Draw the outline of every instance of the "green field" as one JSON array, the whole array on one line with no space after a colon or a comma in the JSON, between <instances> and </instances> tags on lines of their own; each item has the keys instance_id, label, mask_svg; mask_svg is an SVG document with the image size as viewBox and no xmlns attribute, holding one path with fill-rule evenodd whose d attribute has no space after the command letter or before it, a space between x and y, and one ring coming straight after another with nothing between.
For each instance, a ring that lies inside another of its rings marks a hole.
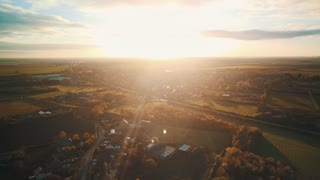
<instances>
[{"instance_id":1,"label":"green field","mask_svg":"<svg viewBox=\"0 0 320 180\"><path fill-rule=\"evenodd\" d=\"M44 74L55 73L59 73L64 71L69 67L65 66L27 66L21 65L17 66L1 67L1 64L0 67L0 76L9 76L23 74Z\"/></svg>"},{"instance_id":2,"label":"green field","mask_svg":"<svg viewBox=\"0 0 320 180\"><path fill-rule=\"evenodd\" d=\"M40 107L30 104L26 102L18 101L14 102L10 102L0 103L0 117L5 117L17 115L27 113L33 112L41 109L40 108Z\"/></svg>"},{"instance_id":3,"label":"green field","mask_svg":"<svg viewBox=\"0 0 320 180\"><path fill-rule=\"evenodd\" d=\"M278 128L272 127L262 124L255 122L243 120L233 119L223 119L225 120L240 125L255 126L262 130L265 139L256 153L266 157L275 157L275 158L290 164L295 167L306 177L320 177L320 166L316 163L320 161L320 144L319 137L315 136L309 136L294 132ZM315 179L320 179L318 178L312 178Z\"/></svg>"},{"instance_id":4,"label":"green field","mask_svg":"<svg viewBox=\"0 0 320 180\"><path fill-rule=\"evenodd\" d=\"M258 111L258 107L253 105L240 103L228 102L230 101L215 100L217 101L212 101L212 103L215 108L215 109L227 112L229 112L245 116L253 117L254 114Z\"/></svg>"},{"instance_id":5,"label":"green field","mask_svg":"<svg viewBox=\"0 0 320 180\"><path fill-rule=\"evenodd\" d=\"M62 95L68 92L75 93L88 93L96 91L103 88L100 88L85 87L75 86L62 86L58 85L60 86L48 86L51 88L57 88L58 90L58 91L43 93L31 96L31 97L39 99L45 99L54 97Z\"/></svg>"},{"instance_id":6,"label":"green field","mask_svg":"<svg viewBox=\"0 0 320 180\"><path fill-rule=\"evenodd\" d=\"M228 101L218 100L213 100L211 101L203 99L199 99L197 100L188 100L187 103L193 104L199 106L201 106L207 108L223 111L241 115L246 116L253 117L253 115L257 113L258 109L258 107L254 105L249 104L232 102Z\"/></svg>"},{"instance_id":7,"label":"green field","mask_svg":"<svg viewBox=\"0 0 320 180\"><path fill-rule=\"evenodd\" d=\"M266 138L267 142L262 144L259 154L267 157L272 156L276 158L291 164L299 170L304 175L306 179L310 179L310 177L320 177L320 168L318 163L320 162L320 147L313 146L305 143L305 142L291 138L285 137L270 133L264 133L264 137Z\"/></svg>"},{"instance_id":8,"label":"green field","mask_svg":"<svg viewBox=\"0 0 320 180\"><path fill-rule=\"evenodd\" d=\"M232 135L229 133L218 131L210 131L193 129L189 128L189 129L169 126L159 125L153 125L149 134L151 136L159 137L160 142L164 143L183 144L188 144L194 146L202 146L206 147L212 151L220 153L226 147L231 145ZM164 136L163 132L163 129L166 129L166 133Z\"/></svg>"},{"instance_id":9,"label":"green field","mask_svg":"<svg viewBox=\"0 0 320 180\"><path fill-rule=\"evenodd\" d=\"M309 136L279 128L267 126L267 125L251 121L237 119L231 118L222 119L228 122L234 123L239 126L245 125L250 126L258 127L263 133L265 140L261 142L261 146L256 153L265 157L273 157L282 161L290 164L299 170L299 172L309 179L308 177L313 177L313 179L319 179L320 175L320 167L317 162L320 162L320 144L319 137L315 135L313 136L309 135Z\"/></svg>"},{"instance_id":10,"label":"green field","mask_svg":"<svg viewBox=\"0 0 320 180\"><path fill-rule=\"evenodd\" d=\"M267 104L267 106L274 108L281 108L296 109L310 111L314 110L314 107L311 100L310 99L309 95L306 93L305 95L299 94L300 95L295 94L283 93L276 93L272 92L268 97L266 102Z\"/></svg>"}]
</instances>

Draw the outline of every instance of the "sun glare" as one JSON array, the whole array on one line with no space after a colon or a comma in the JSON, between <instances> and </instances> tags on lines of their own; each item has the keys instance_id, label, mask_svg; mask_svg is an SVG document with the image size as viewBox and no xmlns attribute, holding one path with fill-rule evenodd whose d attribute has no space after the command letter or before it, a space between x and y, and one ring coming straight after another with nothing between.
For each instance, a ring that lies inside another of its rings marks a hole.
<instances>
[{"instance_id":1,"label":"sun glare","mask_svg":"<svg viewBox=\"0 0 320 180\"><path fill-rule=\"evenodd\" d=\"M234 42L224 39L209 39L200 34L199 31L202 27L201 22L198 22L197 19L193 18L194 12L192 13L183 8L169 6L166 8L136 8L119 8L107 13L107 19L106 24L99 25L97 29L97 42L102 48L102 52L105 56L122 57L148 58L157 60L162 59L202 56L218 56L222 55L234 47ZM188 21L182 23L177 16L181 16L190 17Z\"/></svg>"}]
</instances>

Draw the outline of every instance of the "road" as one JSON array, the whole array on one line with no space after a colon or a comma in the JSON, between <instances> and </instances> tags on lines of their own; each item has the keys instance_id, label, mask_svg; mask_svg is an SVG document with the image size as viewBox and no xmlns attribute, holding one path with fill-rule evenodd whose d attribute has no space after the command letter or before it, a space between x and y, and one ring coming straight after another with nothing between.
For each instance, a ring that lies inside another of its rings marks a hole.
<instances>
[{"instance_id":1,"label":"road","mask_svg":"<svg viewBox=\"0 0 320 180\"><path fill-rule=\"evenodd\" d=\"M104 130L102 126L98 125L96 126L97 130L97 138L94 142L94 143L90 148L80 159L80 161L78 177L77 179L82 180L91 179L86 177L88 177L89 167L90 167L89 163L92 157L95 150L101 142L105 137L104 136Z\"/></svg>"},{"instance_id":2,"label":"road","mask_svg":"<svg viewBox=\"0 0 320 180\"><path fill-rule=\"evenodd\" d=\"M216 114L228 117L249 121L269 126L283 129L287 130L304 134L308 134L313 135L320 136L320 132L313 131L292 127L283 125L275 123L268 122L258 119L251 118L244 116L223 111L210 109L204 108L200 106L190 104L179 101L173 100L165 99L161 97L158 97L152 94L145 93L141 93L140 95L147 96L149 96L157 100L162 99L164 102L185 108L187 108L191 110L200 111L204 113L216 115ZM127 92L132 93L138 94L138 92L128 89L121 87L105 82L104 84L110 87L122 90Z\"/></svg>"}]
</instances>

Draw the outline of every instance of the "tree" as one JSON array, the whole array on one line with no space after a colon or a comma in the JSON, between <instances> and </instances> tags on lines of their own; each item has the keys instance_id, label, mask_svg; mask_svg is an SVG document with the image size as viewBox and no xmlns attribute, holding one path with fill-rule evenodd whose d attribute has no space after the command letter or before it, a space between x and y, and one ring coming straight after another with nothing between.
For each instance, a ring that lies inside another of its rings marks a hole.
<instances>
[{"instance_id":1,"label":"tree","mask_svg":"<svg viewBox=\"0 0 320 180\"><path fill-rule=\"evenodd\" d=\"M90 134L88 132L84 132L83 137L83 139L87 139L90 138Z\"/></svg>"},{"instance_id":2,"label":"tree","mask_svg":"<svg viewBox=\"0 0 320 180\"><path fill-rule=\"evenodd\" d=\"M73 135L72 138L73 141L79 141L80 139L79 133L78 135L77 133Z\"/></svg>"},{"instance_id":3,"label":"tree","mask_svg":"<svg viewBox=\"0 0 320 180\"><path fill-rule=\"evenodd\" d=\"M137 154L138 158L143 159L146 153L146 149L144 145L142 143L138 143L140 144L137 144L136 148L137 150Z\"/></svg>"},{"instance_id":4,"label":"tree","mask_svg":"<svg viewBox=\"0 0 320 180\"><path fill-rule=\"evenodd\" d=\"M233 146L245 151L251 151L251 152L255 150L260 142L263 138L262 133L258 128L254 127L243 126L242 125L236 133L237 134L233 137L232 144Z\"/></svg>"},{"instance_id":5,"label":"tree","mask_svg":"<svg viewBox=\"0 0 320 180\"><path fill-rule=\"evenodd\" d=\"M149 158L145 160L144 165L145 169L144 171L146 180L147 179L152 179L155 171L156 171L158 166L157 162L153 159L151 158Z\"/></svg>"},{"instance_id":6,"label":"tree","mask_svg":"<svg viewBox=\"0 0 320 180\"><path fill-rule=\"evenodd\" d=\"M59 132L59 137L62 138L66 138L66 134L67 135L65 131L63 131L63 130Z\"/></svg>"},{"instance_id":7,"label":"tree","mask_svg":"<svg viewBox=\"0 0 320 180\"><path fill-rule=\"evenodd\" d=\"M151 168L149 169L154 169L158 167L156 166L158 166L156 161L154 159L150 158L149 158L145 160L145 164L148 169Z\"/></svg>"}]
</instances>

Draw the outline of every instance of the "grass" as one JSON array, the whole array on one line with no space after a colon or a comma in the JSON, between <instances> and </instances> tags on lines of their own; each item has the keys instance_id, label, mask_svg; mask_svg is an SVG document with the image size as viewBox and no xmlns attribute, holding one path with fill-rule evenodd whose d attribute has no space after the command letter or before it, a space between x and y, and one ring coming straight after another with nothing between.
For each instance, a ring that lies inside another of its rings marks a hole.
<instances>
[{"instance_id":1,"label":"grass","mask_svg":"<svg viewBox=\"0 0 320 180\"><path fill-rule=\"evenodd\" d=\"M302 141L281 136L276 135L271 133L264 133L266 140L275 148L280 152L278 153L272 153L271 156L275 156L277 154L283 155L285 159L282 157L277 156L275 157L281 160L288 161L293 165L299 170L300 170L307 180L308 179L317 177L320 178L320 168L318 162L320 162L320 148L307 144ZM266 156L270 156L270 152L273 152L270 147L262 145L260 152L260 154Z\"/></svg>"},{"instance_id":2,"label":"grass","mask_svg":"<svg viewBox=\"0 0 320 180\"><path fill-rule=\"evenodd\" d=\"M50 86L50 88L57 88L58 90L59 91L43 93L31 96L31 97L39 99L45 99L54 97L62 95L68 92L75 93L88 93L96 91L102 88L85 87L75 86L64 86L59 85L55 86Z\"/></svg>"},{"instance_id":3,"label":"grass","mask_svg":"<svg viewBox=\"0 0 320 180\"><path fill-rule=\"evenodd\" d=\"M50 92L38 94L31 96L32 97L38 99L45 99L55 97L63 94L66 92L60 91L56 91L54 92Z\"/></svg>"},{"instance_id":4,"label":"grass","mask_svg":"<svg viewBox=\"0 0 320 180\"><path fill-rule=\"evenodd\" d=\"M20 101L15 101L17 102L10 102L4 103L6 102L0 103L0 117L6 117L16 115L33 112L41 109L40 108L40 107L24 102Z\"/></svg>"},{"instance_id":5,"label":"grass","mask_svg":"<svg viewBox=\"0 0 320 180\"><path fill-rule=\"evenodd\" d=\"M253 65L247 64L243 65L239 64L238 66L228 66L212 67L207 68L210 70L218 69L217 70L237 69L240 70L252 70L267 69L265 68L270 69L275 69L278 67L270 65L269 66L263 65L257 65L251 64Z\"/></svg>"},{"instance_id":6,"label":"grass","mask_svg":"<svg viewBox=\"0 0 320 180\"><path fill-rule=\"evenodd\" d=\"M318 105L320 106L320 96L314 96L315 99Z\"/></svg>"},{"instance_id":7,"label":"grass","mask_svg":"<svg viewBox=\"0 0 320 180\"><path fill-rule=\"evenodd\" d=\"M253 105L249 105L240 103L236 103L227 101L215 100L216 101L212 101L212 105L213 105L215 109L227 112L229 112L245 116L253 117L254 114L258 111L258 107Z\"/></svg>"},{"instance_id":8,"label":"grass","mask_svg":"<svg viewBox=\"0 0 320 180\"><path fill-rule=\"evenodd\" d=\"M267 99L267 106L271 106L273 108L281 108L296 109L303 110L307 111L314 110L314 107L311 101L309 96L306 94L307 95L302 95L283 93L271 93Z\"/></svg>"},{"instance_id":9,"label":"grass","mask_svg":"<svg viewBox=\"0 0 320 180\"><path fill-rule=\"evenodd\" d=\"M258 111L258 107L254 105L247 104L241 103L232 102L228 101L218 100L209 101L202 99L197 99L199 100L195 100L189 101L187 102L195 105L204 107L218 110L222 111L229 112L245 116L253 117L254 114Z\"/></svg>"},{"instance_id":10,"label":"grass","mask_svg":"<svg viewBox=\"0 0 320 180\"><path fill-rule=\"evenodd\" d=\"M318 136L309 136L279 128L273 127L258 123L249 121L230 118L224 118L224 120L233 123L237 124L239 126L243 125L252 126L258 127L263 133L266 140L262 142L261 146L258 151L257 154L267 157L274 157L285 162L290 164L297 168L306 178L304 179L319 179L320 175L320 167L317 162L320 162L320 142Z\"/></svg>"},{"instance_id":11,"label":"grass","mask_svg":"<svg viewBox=\"0 0 320 180\"><path fill-rule=\"evenodd\" d=\"M127 110L135 112L137 108L137 105L123 105L114 107L108 109L107 112L117 114L121 114L122 109L123 110Z\"/></svg>"},{"instance_id":12,"label":"grass","mask_svg":"<svg viewBox=\"0 0 320 180\"><path fill-rule=\"evenodd\" d=\"M217 131L211 131L192 129L188 128L190 129L169 126L159 125L153 125L151 129L150 136L160 137L159 138L160 142L166 143L170 143L187 144L194 146L202 146L206 147L215 152L219 152L231 144L231 134L225 132ZM167 133L164 135L163 133L163 129L166 129Z\"/></svg>"},{"instance_id":13,"label":"grass","mask_svg":"<svg viewBox=\"0 0 320 180\"><path fill-rule=\"evenodd\" d=\"M26 157L25 162L29 165L33 165L37 163L41 163L45 160L49 158L51 156L54 149L54 146L50 145L46 145L46 146L37 147L33 148L28 148L26 151Z\"/></svg>"},{"instance_id":14,"label":"grass","mask_svg":"<svg viewBox=\"0 0 320 180\"><path fill-rule=\"evenodd\" d=\"M4 68L0 66L0 76L10 76L22 74L31 74L29 75L36 74L42 74L57 73L65 71L67 68L67 66L40 66L36 67L32 66L26 66L23 65L19 66L14 66L6 67Z\"/></svg>"}]
</instances>

